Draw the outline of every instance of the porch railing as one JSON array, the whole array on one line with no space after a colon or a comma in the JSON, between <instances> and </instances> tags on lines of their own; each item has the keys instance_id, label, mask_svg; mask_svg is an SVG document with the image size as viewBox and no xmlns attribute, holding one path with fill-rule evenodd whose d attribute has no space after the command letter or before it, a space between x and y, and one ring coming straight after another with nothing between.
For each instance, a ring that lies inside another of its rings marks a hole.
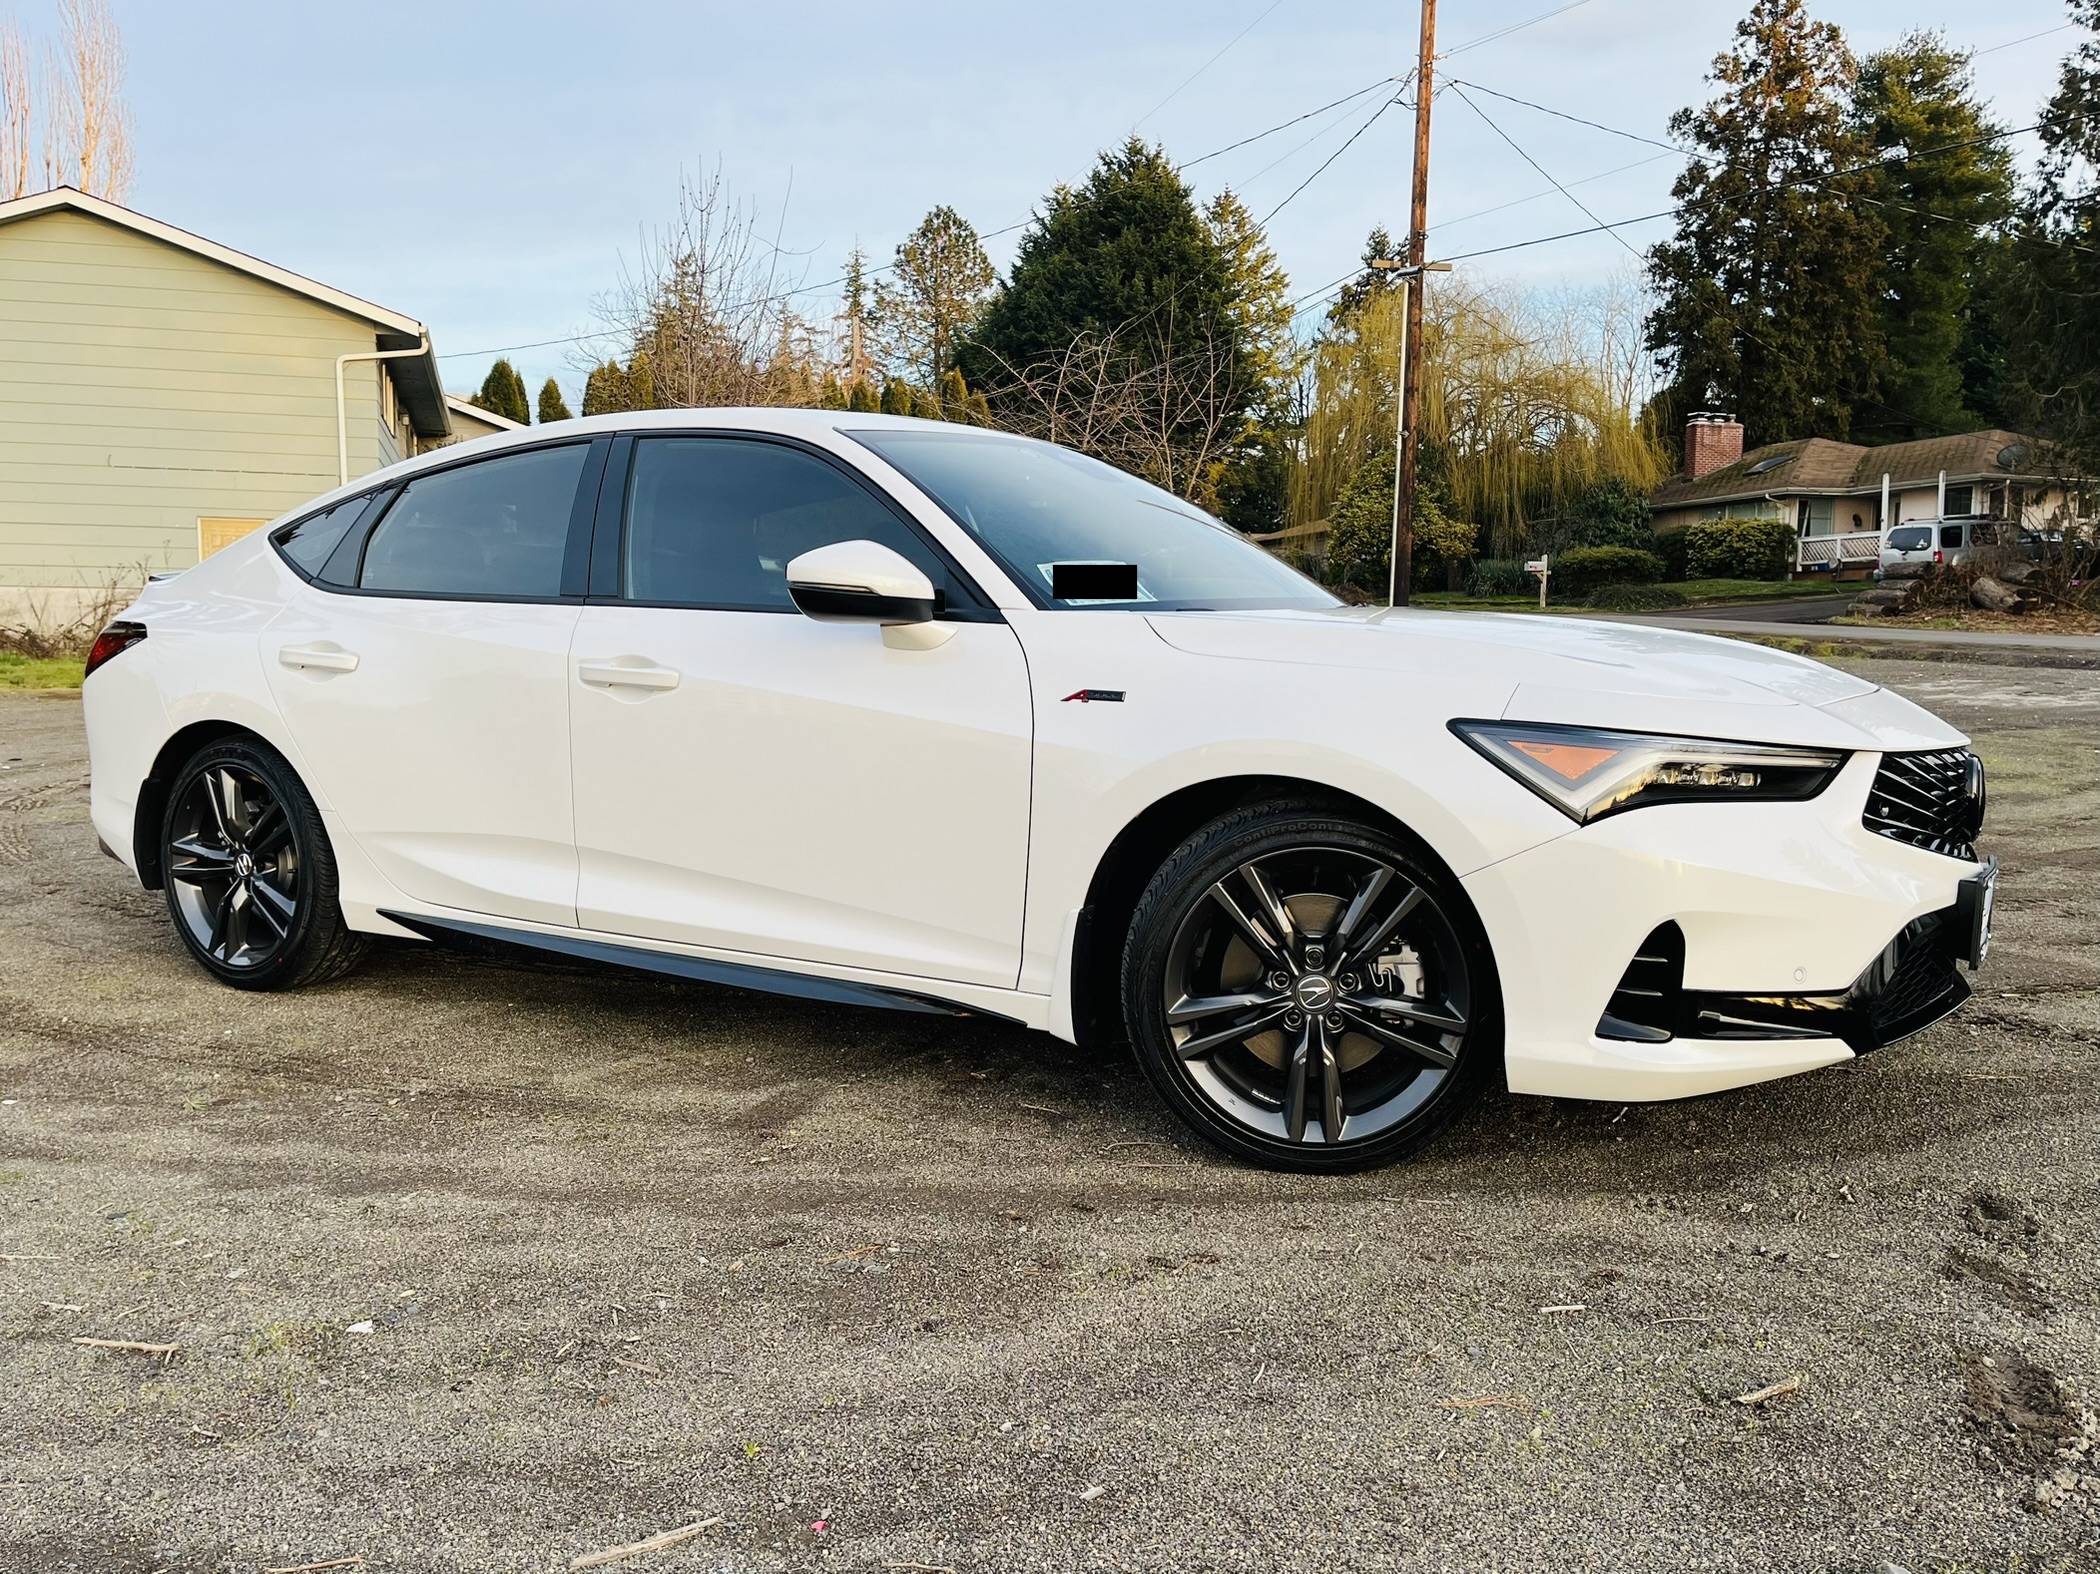
<instances>
[{"instance_id":1,"label":"porch railing","mask_svg":"<svg viewBox=\"0 0 2100 1574\"><path fill-rule=\"evenodd\" d=\"M1876 529L1819 536L1798 537L1796 567L1802 569L1821 567L1834 570L1857 565L1871 565L1879 561L1882 532Z\"/></svg>"}]
</instances>

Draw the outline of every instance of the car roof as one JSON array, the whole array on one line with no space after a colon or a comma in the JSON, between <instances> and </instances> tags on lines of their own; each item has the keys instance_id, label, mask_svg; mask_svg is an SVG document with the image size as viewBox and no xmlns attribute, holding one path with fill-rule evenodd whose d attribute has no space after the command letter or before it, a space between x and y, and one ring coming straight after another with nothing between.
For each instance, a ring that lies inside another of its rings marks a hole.
<instances>
[{"instance_id":1,"label":"car roof","mask_svg":"<svg viewBox=\"0 0 2100 1574\"><path fill-rule=\"evenodd\" d=\"M615 412L505 430L465 442L451 443L353 479L347 484L310 499L279 518L290 519L331 505L336 501L413 478L417 474L467 459L494 456L508 449L561 440L627 432L712 429L820 439L836 433L887 429L967 433L990 440L1029 441L1014 435L956 423L867 412L791 407L694 407Z\"/></svg>"}]
</instances>

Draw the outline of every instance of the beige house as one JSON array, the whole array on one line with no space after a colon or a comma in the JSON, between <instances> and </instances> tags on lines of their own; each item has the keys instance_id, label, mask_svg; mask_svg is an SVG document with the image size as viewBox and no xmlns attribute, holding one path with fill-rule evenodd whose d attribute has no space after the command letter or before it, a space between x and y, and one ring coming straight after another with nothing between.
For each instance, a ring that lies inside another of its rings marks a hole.
<instances>
[{"instance_id":1,"label":"beige house","mask_svg":"<svg viewBox=\"0 0 2100 1574\"><path fill-rule=\"evenodd\" d=\"M446 442L463 442L521 428L522 424L483 408L460 396L447 393L444 399L450 415L452 432L450 438L424 443L424 448L441 445Z\"/></svg>"},{"instance_id":2,"label":"beige house","mask_svg":"<svg viewBox=\"0 0 2100 1574\"><path fill-rule=\"evenodd\" d=\"M1685 470L1652 493L1653 523L1662 532L1717 518L1765 517L1787 521L1797 529L1797 570L1809 574L1874 566L1884 525L1929 518L1974 518L2013 522L2027 528L2058 528L2083 515L2081 490L2047 469L2042 443L2000 428L1873 447L1816 438L1771 444L1744 453L1742 426L1730 416L1700 413L1690 418L1685 435Z\"/></svg>"},{"instance_id":3,"label":"beige house","mask_svg":"<svg viewBox=\"0 0 2100 1574\"><path fill-rule=\"evenodd\" d=\"M309 497L470 429L473 436L509 425L485 411L462 420L443 391L428 334L421 322L101 199L63 187L0 204L0 623L60 620L109 585L136 583L144 573L185 566Z\"/></svg>"}]
</instances>

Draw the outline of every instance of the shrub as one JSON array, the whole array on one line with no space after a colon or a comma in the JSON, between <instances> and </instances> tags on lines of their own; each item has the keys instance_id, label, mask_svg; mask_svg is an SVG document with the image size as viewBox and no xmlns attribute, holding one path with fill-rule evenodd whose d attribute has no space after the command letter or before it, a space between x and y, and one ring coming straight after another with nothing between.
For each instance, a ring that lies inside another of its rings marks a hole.
<instances>
[{"instance_id":1,"label":"shrub","mask_svg":"<svg viewBox=\"0 0 2100 1574\"><path fill-rule=\"evenodd\" d=\"M1567 547L1612 545L1647 548L1651 534L1649 505L1646 494L1627 479L1614 476L1593 484L1577 499L1571 511L1571 529Z\"/></svg>"},{"instance_id":2,"label":"shrub","mask_svg":"<svg viewBox=\"0 0 2100 1574\"><path fill-rule=\"evenodd\" d=\"M1687 578L1688 530L1680 529L1655 532L1649 547L1664 561L1666 580L1681 581Z\"/></svg>"},{"instance_id":3,"label":"shrub","mask_svg":"<svg viewBox=\"0 0 2100 1574\"><path fill-rule=\"evenodd\" d=\"M1464 583L1466 595L1481 598L1526 594L1536 591L1536 578L1524 570L1522 559L1478 559L1471 564Z\"/></svg>"},{"instance_id":4,"label":"shrub","mask_svg":"<svg viewBox=\"0 0 2100 1574\"><path fill-rule=\"evenodd\" d=\"M1584 604L1591 609L1615 611L1643 611L1685 606L1690 597L1680 589L1666 584L1615 583L1601 586L1587 596Z\"/></svg>"},{"instance_id":5,"label":"shrub","mask_svg":"<svg viewBox=\"0 0 2100 1574\"><path fill-rule=\"evenodd\" d=\"M1794 526L1786 521L1767 519L1730 519L1700 522L1687 528L1687 575L1692 579L1719 578L1774 580L1785 578L1793 562L1797 538Z\"/></svg>"},{"instance_id":6,"label":"shrub","mask_svg":"<svg viewBox=\"0 0 2100 1574\"><path fill-rule=\"evenodd\" d=\"M1607 584L1648 583L1658 580L1664 572L1663 561L1653 552L1624 546L1574 547L1552 561L1553 587L1566 596L1580 596Z\"/></svg>"}]
</instances>

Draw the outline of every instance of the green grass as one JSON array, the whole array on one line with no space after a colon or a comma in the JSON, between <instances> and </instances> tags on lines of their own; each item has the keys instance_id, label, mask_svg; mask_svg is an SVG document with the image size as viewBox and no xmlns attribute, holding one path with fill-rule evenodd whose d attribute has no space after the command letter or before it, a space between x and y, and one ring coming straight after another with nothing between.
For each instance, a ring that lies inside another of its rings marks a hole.
<instances>
[{"instance_id":1,"label":"green grass","mask_svg":"<svg viewBox=\"0 0 2100 1574\"><path fill-rule=\"evenodd\" d=\"M1829 587L1807 582L1718 579L1698 579L1667 583L1690 598L1687 607L1666 609L1672 612L1694 612L1698 607L1734 603L1788 600L1823 594ZM1460 592L1433 591L1415 594L1413 604L1437 610L1483 610L1512 611L1537 610L1536 592L1523 596L1473 597ZM1560 597L1549 591L1549 610L1580 610L1577 599Z\"/></svg>"},{"instance_id":2,"label":"green grass","mask_svg":"<svg viewBox=\"0 0 2100 1574\"><path fill-rule=\"evenodd\" d=\"M79 688L82 681L83 661L72 658L31 658L16 653L0 651L0 690L42 690Z\"/></svg>"}]
</instances>

